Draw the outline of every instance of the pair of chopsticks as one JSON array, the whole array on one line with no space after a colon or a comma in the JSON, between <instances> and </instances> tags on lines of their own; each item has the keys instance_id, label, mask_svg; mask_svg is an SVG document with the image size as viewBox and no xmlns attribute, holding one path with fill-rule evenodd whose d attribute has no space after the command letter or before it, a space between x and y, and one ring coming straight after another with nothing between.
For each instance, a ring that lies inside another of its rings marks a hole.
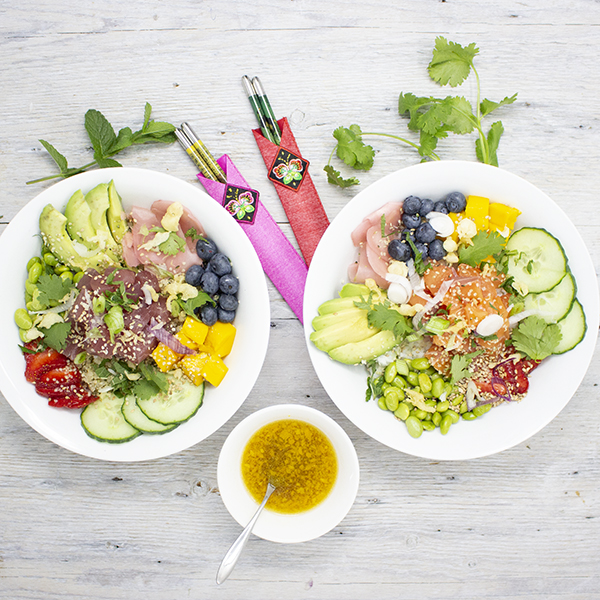
<instances>
[{"instance_id":1,"label":"pair of chopsticks","mask_svg":"<svg viewBox=\"0 0 600 600\"><path fill-rule=\"evenodd\" d=\"M185 121L180 128L176 128L175 132L177 139L204 176L209 179L226 183L226 177L224 172L207 148L197 136L188 124Z\"/></svg>"},{"instance_id":2,"label":"pair of chopsticks","mask_svg":"<svg viewBox=\"0 0 600 600\"><path fill-rule=\"evenodd\" d=\"M247 94L252 108L260 127L263 136L270 141L278 145L281 143L281 131L278 125L273 109L258 77L254 77L252 80L247 76L242 76L242 83Z\"/></svg>"}]
</instances>

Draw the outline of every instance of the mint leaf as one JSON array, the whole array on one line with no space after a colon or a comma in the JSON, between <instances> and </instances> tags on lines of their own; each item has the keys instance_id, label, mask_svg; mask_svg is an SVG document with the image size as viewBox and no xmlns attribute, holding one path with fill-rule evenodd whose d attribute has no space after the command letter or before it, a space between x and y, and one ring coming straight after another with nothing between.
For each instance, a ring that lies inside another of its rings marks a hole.
<instances>
[{"instance_id":1,"label":"mint leaf","mask_svg":"<svg viewBox=\"0 0 600 600\"><path fill-rule=\"evenodd\" d=\"M457 43L449 41L440 35L436 40L432 59L428 67L430 77L441 85L449 85L453 87L460 85L466 80L470 73L474 57L478 54L479 50L473 42L468 46L464 47Z\"/></svg>"},{"instance_id":2,"label":"mint leaf","mask_svg":"<svg viewBox=\"0 0 600 600\"><path fill-rule=\"evenodd\" d=\"M108 157L117 139L113 128L106 118L98 110L90 109L85 113L85 127L91 142L94 149L94 157L96 161Z\"/></svg>"},{"instance_id":3,"label":"mint leaf","mask_svg":"<svg viewBox=\"0 0 600 600\"><path fill-rule=\"evenodd\" d=\"M152 105L151 107L150 103L146 102L145 104L144 115L142 130L143 131L145 131L148 124L149 123L152 110Z\"/></svg>"},{"instance_id":4,"label":"mint leaf","mask_svg":"<svg viewBox=\"0 0 600 600\"><path fill-rule=\"evenodd\" d=\"M62 174L64 172L68 169L68 162L66 158L59 152L48 142L44 140L40 139L40 142L48 152L59 168Z\"/></svg>"},{"instance_id":5,"label":"mint leaf","mask_svg":"<svg viewBox=\"0 0 600 600\"><path fill-rule=\"evenodd\" d=\"M328 183L335 185L337 185L342 188L346 188L355 185L359 185L360 181L355 177L344 179L339 171L335 170L331 165L326 165L323 169L327 174Z\"/></svg>"}]
</instances>

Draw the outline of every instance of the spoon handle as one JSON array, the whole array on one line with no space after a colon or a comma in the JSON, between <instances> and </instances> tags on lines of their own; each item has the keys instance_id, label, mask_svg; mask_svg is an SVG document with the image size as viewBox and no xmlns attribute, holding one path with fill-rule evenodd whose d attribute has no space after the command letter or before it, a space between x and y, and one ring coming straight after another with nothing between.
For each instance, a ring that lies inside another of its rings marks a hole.
<instances>
[{"instance_id":1,"label":"spoon handle","mask_svg":"<svg viewBox=\"0 0 600 600\"><path fill-rule=\"evenodd\" d=\"M233 570L238 560L261 513L269 498L276 488L270 483L268 483L266 494L254 515L239 536L234 542L224 557L219 568L216 579L217 584L223 583L229 576Z\"/></svg>"}]
</instances>

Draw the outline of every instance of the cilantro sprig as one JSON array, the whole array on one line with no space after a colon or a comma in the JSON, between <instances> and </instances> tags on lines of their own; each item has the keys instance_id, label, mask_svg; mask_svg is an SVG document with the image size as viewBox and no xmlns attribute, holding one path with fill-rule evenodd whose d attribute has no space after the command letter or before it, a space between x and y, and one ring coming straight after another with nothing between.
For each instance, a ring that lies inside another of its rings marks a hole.
<instances>
[{"instance_id":1,"label":"cilantro sprig","mask_svg":"<svg viewBox=\"0 0 600 600\"><path fill-rule=\"evenodd\" d=\"M477 89L475 106L464 96L452 95L441 98L430 96L418 96L409 92L400 94L398 104L399 114L408 118L408 130L420 134L418 143L397 135L375 132L363 133L358 125L354 124L348 128L338 127L333 134L337 142L328 164L324 169L327 173L329 183L343 187L360 184L356 177L344 179L339 171L330 164L335 151L341 160L354 169L369 170L372 166L375 153L372 147L364 143L362 137L378 135L395 139L417 150L423 160L440 160L436 151L439 140L447 138L449 133L460 135L477 133L475 147L477 159L484 163L498 166L497 150L504 128L501 121L494 121L486 132L482 120L501 107L514 103L518 97L516 93L499 101L481 99L480 79L474 61L479 52L474 43L464 46L440 36L436 40L428 70L430 78L441 86L457 87L463 84L472 72L475 76Z\"/></svg>"},{"instance_id":2,"label":"cilantro sprig","mask_svg":"<svg viewBox=\"0 0 600 600\"><path fill-rule=\"evenodd\" d=\"M562 334L558 325L546 323L544 320L536 316L530 316L521 321L516 330L514 330L511 336L513 344L516 350L525 354L530 358L534 360L542 360L552 354L558 345L562 338Z\"/></svg>"},{"instance_id":3,"label":"cilantro sprig","mask_svg":"<svg viewBox=\"0 0 600 600\"><path fill-rule=\"evenodd\" d=\"M94 151L94 160L80 167L69 167L67 158L62 154L51 144L44 139L39 140L57 165L59 173L30 181L26 184L32 184L56 178L66 178L85 171L96 166L102 168L123 166L112 157L130 146L149 143L163 143L168 144L176 141L175 126L169 123L151 120L152 105L145 103L143 126L137 131L133 132L130 127L124 127L116 133L113 127L103 114L95 109L91 109L86 112L84 122L86 130Z\"/></svg>"},{"instance_id":4,"label":"cilantro sprig","mask_svg":"<svg viewBox=\"0 0 600 600\"><path fill-rule=\"evenodd\" d=\"M355 302L355 306L362 309L367 309L367 318L369 326L382 330L387 330L392 331L399 342L414 332L411 321L407 317L402 315L392 307L391 303L387 299L382 303L373 303L371 295L369 299Z\"/></svg>"}]
</instances>

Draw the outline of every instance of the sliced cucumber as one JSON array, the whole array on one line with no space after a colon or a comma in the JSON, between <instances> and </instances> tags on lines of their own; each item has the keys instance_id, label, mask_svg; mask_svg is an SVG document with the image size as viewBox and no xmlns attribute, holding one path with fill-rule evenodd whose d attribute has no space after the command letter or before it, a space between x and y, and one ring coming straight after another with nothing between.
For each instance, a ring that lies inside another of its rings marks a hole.
<instances>
[{"instance_id":1,"label":"sliced cucumber","mask_svg":"<svg viewBox=\"0 0 600 600\"><path fill-rule=\"evenodd\" d=\"M112 392L102 393L98 400L85 407L81 414L81 422L84 429L89 436L99 441L111 443L121 443L129 441L141 434L141 431L129 424L124 418L121 409L124 400L115 396Z\"/></svg>"},{"instance_id":2,"label":"sliced cucumber","mask_svg":"<svg viewBox=\"0 0 600 600\"><path fill-rule=\"evenodd\" d=\"M564 318L571 309L576 295L576 287L574 279L568 271L559 284L554 287L549 291L537 294L530 293L525 297L524 302L525 310L531 310L536 311L536 315L548 323L555 323Z\"/></svg>"},{"instance_id":3,"label":"sliced cucumber","mask_svg":"<svg viewBox=\"0 0 600 600\"><path fill-rule=\"evenodd\" d=\"M204 382L198 387L185 378L177 378L170 375L168 391L160 393L149 399L136 399L137 403L142 412L150 419L164 425L169 425L181 423L194 416L202 404L204 392Z\"/></svg>"},{"instance_id":4,"label":"sliced cucumber","mask_svg":"<svg viewBox=\"0 0 600 600\"><path fill-rule=\"evenodd\" d=\"M135 397L129 395L123 403L121 410L126 421L135 428L145 433L156 434L160 434L168 432L172 430L178 426L178 424L164 425L150 419L142 412L137 403Z\"/></svg>"},{"instance_id":5,"label":"sliced cucumber","mask_svg":"<svg viewBox=\"0 0 600 600\"><path fill-rule=\"evenodd\" d=\"M567 259L560 243L557 239L545 230L540 228L522 228L511 235L506 244L506 248L510 253L508 257L508 275L514 278L515 283L526 288L529 293L539 293L548 291L557 285L563 278L567 271Z\"/></svg>"},{"instance_id":6,"label":"sliced cucumber","mask_svg":"<svg viewBox=\"0 0 600 600\"><path fill-rule=\"evenodd\" d=\"M575 299L570 310L566 316L557 323L559 327L562 335L562 339L555 350L553 354L562 354L572 349L580 343L583 339L587 330L585 314L579 301Z\"/></svg>"}]
</instances>

